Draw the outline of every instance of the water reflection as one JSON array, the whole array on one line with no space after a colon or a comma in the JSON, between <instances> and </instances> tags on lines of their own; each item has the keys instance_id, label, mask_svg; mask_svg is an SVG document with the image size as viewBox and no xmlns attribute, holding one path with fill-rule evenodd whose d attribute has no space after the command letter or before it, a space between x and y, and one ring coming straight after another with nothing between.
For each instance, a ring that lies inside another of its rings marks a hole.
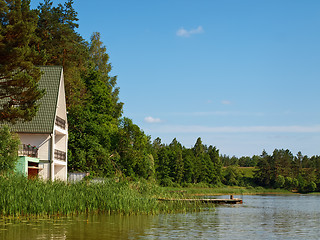
<instances>
[{"instance_id":1,"label":"water reflection","mask_svg":"<svg viewBox=\"0 0 320 240\"><path fill-rule=\"evenodd\" d=\"M278 196L243 196L244 201L244 205L225 205L217 206L215 211L206 211L198 213L176 214L162 214L153 216L139 215L141 216L99 215L85 215L56 219L40 219L29 221L9 221L0 220L0 239L58 239L56 240L84 239L88 240L93 239L232 239L320 239L320 207L319 205L320 195L300 195Z\"/></svg>"}]
</instances>

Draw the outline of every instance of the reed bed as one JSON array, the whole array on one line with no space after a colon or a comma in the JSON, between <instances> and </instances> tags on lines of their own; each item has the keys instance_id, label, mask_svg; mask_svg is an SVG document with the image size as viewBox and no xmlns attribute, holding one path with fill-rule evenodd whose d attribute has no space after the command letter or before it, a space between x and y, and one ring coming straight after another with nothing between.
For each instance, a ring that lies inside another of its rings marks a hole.
<instances>
[{"instance_id":1,"label":"reed bed","mask_svg":"<svg viewBox=\"0 0 320 240\"><path fill-rule=\"evenodd\" d=\"M201 187L203 188L197 187L175 188L171 187L169 188L165 188L169 191L179 191L183 190L185 197L195 196L205 196L226 195L244 195L265 194L293 194L292 192L284 189L269 189L261 187L254 187L248 186L250 187L228 186L220 186L216 187Z\"/></svg>"},{"instance_id":2,"label":"reed bed","mask_svg":"<svg viewBox=\"0 0 320 240\"><path fill-rule=\"evenodd\" d=\"M198 211L204 207L199 204L181 203L164 203L157 200L159 198L177 198L182 197L177 193L171 193L150 182L144 181L128 182L130 181L121 181L117 182L113 179L105 179L98 183L85 182L72 183L68 183L57 181L44 181L37 179L33 180L29 180L22 176L12 176L6 177L0 176L0 216L10 216L14 217L25 216L43 216L68 215L97 212L110 214L114 213L121 214L152 214L164 212L175 212Z\"/></svg>"}]
</instances>

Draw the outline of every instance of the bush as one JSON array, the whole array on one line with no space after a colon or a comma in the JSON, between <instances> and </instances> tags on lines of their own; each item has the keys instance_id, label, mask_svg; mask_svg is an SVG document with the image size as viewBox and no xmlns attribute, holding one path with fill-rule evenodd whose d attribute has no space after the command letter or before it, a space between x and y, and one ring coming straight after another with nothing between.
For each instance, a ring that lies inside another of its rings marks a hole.
<instances>
[{"instance_id":1,"label":"bush","mask_svg":"<svg viewBox=\"0 0 320 240\"><path fill-rule=\"evenodd\" d=\"M8 126L4 125L0 130L0 174L6 173L10 171L13 171L16 165L18 158L18 152L20 141L17 135L15 134L11 134Z\"/></svg>"},{"instance_id":2,"label":"bush","mask_svg":"<svg viewBox=\"0 0 320 240\"><path fill-rule=\"evenodd\" d=\"M278 175L276 178L275 182L275 186L276 188L280 188L284 187L285 183L285 177L281 175Z\"/></svg>"}]
</instances>

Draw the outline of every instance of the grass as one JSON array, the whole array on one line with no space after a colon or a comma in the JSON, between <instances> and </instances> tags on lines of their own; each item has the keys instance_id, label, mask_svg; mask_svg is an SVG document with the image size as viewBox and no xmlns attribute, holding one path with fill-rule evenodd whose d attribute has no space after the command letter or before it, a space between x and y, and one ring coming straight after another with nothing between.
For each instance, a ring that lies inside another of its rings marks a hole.
<instances>
[{"instance_id":1,"label":"grass","mask_svg":"<svg viewBox=\"0 0 320 240\"><path fill-rule=\"evenodd\" d=\"M183 203L179 202L165 203L157 200L159 198L181 198L182 193L176 192L169 192L155 184L144 180L133 182L123 181L117 182L113 179L104 179L104 181L99 183L82 182L69 184L64 182L56 181L55 182L38 180L29 180L21 176L0 177L0 216L11 216L15 217L24 216L40 216L69 215L83 213L100 212L110 214L116 213L119 214L151 214L163 212L175 212L198 211L203 207L198 203Z\"/></svg>"},{"instance_id":2,"label":"grass","mask_svg":"<svg viewBox=\"0 0 320 240\"><path fill-rule=\"evenodd\" d=\"M209 187L199 184L184 188L178 187L160 187L156 183L144 180L136 181L117 181L114 179L105 179L99 183L82 182L72 183L44 181L37 179L33 180L29 180L22 176L12 176L8 177L0 176L0 217L10 216L14 217L27 216L45 216L70 215L84 213L92 213L123 214L125 215L138 214L174 213L181 212L200 211L205 208L207 210L210 206L195 202L190 203L181 201L166 202L157 200L165 198L171 199L192 198L196 198L201 196L226 195L232 194L236 195L249 194L293 194L287 190L277 189L265 189L261 187L230 187L232 186Z\"/></svg>"},{"instance_id":3,"label":"grass","mask_svg":"<svg viewBox=\"0 0 320 240\"><path fill-rule=\"evenodd\" d=\"M232 194L237 195L241 195L262 194L293 194L290 191L282 189L268 189L260 187L249 187L227 186L220 186L218 187L211 188L207 188L191 187L183 188L184 192L183 193L185 197L188 196L202 196L206 195L207 196L224 195L228 195ZM171 187L170 188L166 187L165 189L172 192L175 191L181 191L181 188L177 188Z\"/></svg>"}]
</instances>

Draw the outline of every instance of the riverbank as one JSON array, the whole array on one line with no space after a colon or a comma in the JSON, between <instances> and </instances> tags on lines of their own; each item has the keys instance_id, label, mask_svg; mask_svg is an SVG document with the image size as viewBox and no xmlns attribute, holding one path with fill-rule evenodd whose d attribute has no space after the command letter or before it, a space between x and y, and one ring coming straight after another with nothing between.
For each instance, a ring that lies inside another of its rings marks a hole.
<instances>
[{"instance_id":1,"label":"riverbank","mask_svg":"<svg viewBox=\"0 0 320 240\"><path fill-rule=\"evenodd\" d=\"M22 176L0 177L0 216L5 217L38 216L73 215L73 214L88 213L125 214L123 215L140 214L169 213L174 212L200 211L202 207L200 203L183 203L179 202L165 203L158 201L159 198L181 198L181 193L175 192L170 192L154 183L145 180L130 182L125 180L119 181L112 179L104 179L97 183L86 181L74 183L44 181L37 179L33 180L29 180Z\"/></svg>"},{"instance_id":2,"label":"riverbank","mask_svg":"<svg viewBox=\"0 0 320 240\"><path fill-rule=\"evenodd\" d=\"M286 190L257 188L233 187L226 186L213 188L192 186L187 188L177 187L161 187L154 182L145 180L133 181L110 179L104 179L97 183L86 181L76 183L72 183L44 181L37 179L33 180L29 180L22 176L0 177L0 217L41 216L71 215L82 213L98 213L130 215L135 214L149 214L200 211L205 207L199 202L184 202L180 201L166 202L157 201L160 199L174 199L197 198L204 196L229 195L278 194L296 194ZM206 206L206 208L215 206Z\"/></svg>"},{"instance_id":3,"label":"riverbank","mask_svg":"<svg viewBox=\"0 0 320 240\"><path fill-rule=\"evenodd\" d=\"M229 186L222 186L218 187L214 187L212 188L206 187L191 187L183 188L167 187L163 188L170 192L180 192L187 196L209 196L230 195L247 195L268 194L296 194L291 191L283 189L268 189L260 187L249 187Z\"/></svg>"}]
</instances>

